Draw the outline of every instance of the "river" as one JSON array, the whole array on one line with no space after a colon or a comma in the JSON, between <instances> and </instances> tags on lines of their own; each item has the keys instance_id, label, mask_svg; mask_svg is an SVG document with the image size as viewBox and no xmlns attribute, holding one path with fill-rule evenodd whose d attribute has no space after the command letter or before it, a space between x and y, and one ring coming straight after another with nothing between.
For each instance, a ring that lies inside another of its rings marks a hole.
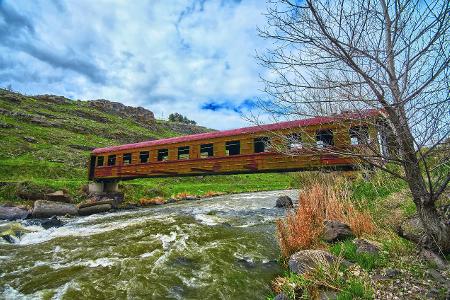
<instances>
[{"instance_id":1,"label":"river","mask_svg":"<svg viewBox=\"0 0 450 300\"><path fill-rule=\"evenodd\" d=\"M296 191L273 191L253 193L228 195L195 201L190 201L149 208L76 218L62 218L66 223L63 227L46 229L23 220L24 228L30 230L12 245L0 240L0 298L10 299L265 299L270 292L270 282L281 270L277 262L279 251L275 237L275 219L284 215L286 211L274 207L276 198L281 195L296 197Z\"/></svg>"}]
</instances>

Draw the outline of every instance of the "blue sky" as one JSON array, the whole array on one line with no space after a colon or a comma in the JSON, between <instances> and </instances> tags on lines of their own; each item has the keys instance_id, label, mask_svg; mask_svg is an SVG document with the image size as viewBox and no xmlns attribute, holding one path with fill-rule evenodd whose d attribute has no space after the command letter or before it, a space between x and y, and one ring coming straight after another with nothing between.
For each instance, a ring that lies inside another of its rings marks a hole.
<instances>
[{"instance_id":1,"label":"blue sky","mask_svg":"<svg viewBox=\"0 0 450 300\"><path fill-rule=\"evenodd\" d=\"M170 112L179 112L203 125L218 129L235 128L249 124L240 116L255 108L255 99L262 96L259 75L265 72L255 61L255 51L266 48L265 41L257 36L256 27L265 25L265 0L172 1L164 0L133 1L71 0L36 1L22 0L0 0L0 87L10 86L15 90L29 94L52 94L63 95L73 99L108 99L135 106L143 106L153 111L158 118L167 118Z\"/></svg>"}]
</instances>

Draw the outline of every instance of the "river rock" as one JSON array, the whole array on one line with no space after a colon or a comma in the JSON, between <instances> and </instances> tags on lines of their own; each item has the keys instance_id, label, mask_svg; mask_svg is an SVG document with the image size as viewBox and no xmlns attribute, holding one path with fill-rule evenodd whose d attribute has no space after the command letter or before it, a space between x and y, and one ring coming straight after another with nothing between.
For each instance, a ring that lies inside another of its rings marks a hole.
<instances>
[{"instance_id":1,"label":"river rock","mask_svg":"<svg viewBox=\"0 0 450 300\"><path fill-rule=\"evenodd\" d=\"M53 227L57 228L63 226L64 224L64 222L59 219L55 216L54 216L50 218L40 219L30 219L25 221L24 224L26 226L30 226L32 225L37 226L41 226L45 229L53 228Z\"/></svg>"},{"instance_id":2,"label":"river rock","mask_svg":"<svg viewBox=\"0 0 450 300\"><path fill-rule=\"evenodd\" d=\"M293 207L293 203L292 199L288 196L287 195L283 195L283 196L278 197L277 201L276 199L276 203L275 207L280 208L291 208Z\"/></svg>"},{"instance_id":3,"label":"river rock","mask_svg":"<svg viewBox=\"0 0 450 300\"><path fill-rule=\"evenodd\" d=\"M14 206L10 207L2 206L0 206L0 220L12 220L25 219L30 213L28 210Z\"/></svg>"},{"instance_id":4,"label":"river rock","mask_svg":"<svg viewBox=\"0 0 450 300\"><path fill-rule=\"evenodd\" d=\"M111 204L100 204L98 205L97 205L81 208L78 211L79 215L85 216L88 215L100 213L107 212L112 208Z\"/></svg>"},{"instance_id":5,"label":"river rock","mask_svg":"<svg viewBox=\"0 0 450 300\"><path fill-rule=\"evenodd\" d=\"M290 271L300 275L302 275L307 272L316 268L324 263L332 263L336 260L335 256L328 252L323 250L302 250L297 252L290 257L288 264Z\"/></svg>"},{"instance_id":6,"label":"river rock","mask_svg":"<svg viewBox=\"0 0 450 300\"><path fill-rule=\"evenodd\" d=\"M50 201L61 202L67 203L71 203L72 201L72 199L66 192L62 191L55 191L57 192L50 193L45 195L46 199Z\"/></svg>"},{"instance_id":7,"label":"river rock","mask_svg":"<svg viewBox=\"0 0 450 300\"><path fill-rule=\"evenodd\" d=\"M324 221L324 230L322 234L322 239L327 242L332 243L337 241L341 241L350 238L354 238L354 235L350 227L346 224L339 221L333 220L328 220Z\"/></svg>"},{"instance_id":8,"label":"river rock","mask_svg":"<svg viewBox=\"0 0 450 300\"><path fill-rule=\"evenodd\" d=\"M78 208L73 204L55 202L44 200L38 200L34 202L34 207L32 213L33 218L48 218L54 216L74 215L78 215Z\"/></svg>"}]
</instances>

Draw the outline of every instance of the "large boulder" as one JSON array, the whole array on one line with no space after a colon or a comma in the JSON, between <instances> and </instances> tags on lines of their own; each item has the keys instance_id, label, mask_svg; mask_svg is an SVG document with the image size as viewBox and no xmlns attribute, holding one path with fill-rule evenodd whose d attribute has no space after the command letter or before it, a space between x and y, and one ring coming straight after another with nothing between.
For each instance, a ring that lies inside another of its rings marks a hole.
<instances>
[{"instance_id":1,"label":"large boulder","mask_svg":"<svg viewBox=\"0 0 450 300\"><path fill-rule=\"evenodd\" d=\"M0 206L0 220L13 220L24 219L31 213L27 210L19 207L13 206L9 207L5 206Z\"/></svg>"},{"instance_id":2,"label":"large boulder","mask_svg":"<svg viewBox=\"0 0 450 300\"><path fill-rule=\"evenodd\" d=\"M112 207L111 204L107 203L105 204L101 204L84 207L79 209L78 211L79 215L83 216L100 213L106 212L110 211Z\"/></svg>"},{"instance_id":3,"label":"large boulder","mask_svg":"<svg viewBox=\"0 0 450 300\"><path fill-rule=\"evenodd\" d=\"M330 264L336 261L336 257L330 253L326 251L322 250L302 250L297 252L290 257L288 264L290 271L300 275L302 275L324 264Z\"/></svg>"},{"instance_id":4,"label":"large boulder","mask_svg":"<svg viewBox=\"0 0 450 300\"><path fill-rule=\"evenodd\" d=\"M62 191L58 191L44 195L47 200L57 202L72 203L72 199L66 192Z\"/></svg>"},{"instance_id":5,"label":"large boulder","mask_svg":"<svg viewBox=\"0 0 450 300\"><path fill-rule=\"evenodd\" d=\"M91 193L89 202L97 202L109 201L111 202L107 202L111 204L113 208L117 208L119 204L123 202L124 198L124 193L122 192L104 192L100 193Z\"/></svg>"},{"instance_id":6,"label":"large boulder","mask_svg":"<svg viewBox=\"0 0 450 300\"><path fill-rule=\"evenodd\" d=\"M37 226L41 226L45 229L53 228L57 228L63 226L64 224L64 222L59 219L55 216L50 217L52 218L40 219L30 219L25 221L24 224L24 225L28 226L32 225Z\"/></svg>"},{"instance_id":7,"label":"large boulder","mask_svg":"<svg viewBox=\"0 0 450 300\"><path fill-rule=\"evenodd\" d=\"M348 225L339 221L333 220L328 220L324 221L324 229L322 235L322 239L327 242L331 243L351 238L354 238L354 234L351 229Z\"/></svg>"},{"instance_id":8,"label":"large boulder","mask_svg":"<svg viewBox=\"0 0 450 300\"><path fill-rule=\"evenodd\" d=\"M278 197L277 201L276 199L276 203L275 207L280 208L291 208L293 207L293 203L292 199L288 196L287 195L283 195L283 196Z\"/></svg>"},{"instance_id":9,"label":"large boulder","mask_svg":"<svg viewBox=\"0 0 450 300\"><path fill-rule=\"evenodd\" d=\"M44 200L38 200L34 202L34 207L32 213L33 218L48 218L54 216L74 215L78 215L78 207L73 204L55 202Z\"/></svg>"}]
</instances>

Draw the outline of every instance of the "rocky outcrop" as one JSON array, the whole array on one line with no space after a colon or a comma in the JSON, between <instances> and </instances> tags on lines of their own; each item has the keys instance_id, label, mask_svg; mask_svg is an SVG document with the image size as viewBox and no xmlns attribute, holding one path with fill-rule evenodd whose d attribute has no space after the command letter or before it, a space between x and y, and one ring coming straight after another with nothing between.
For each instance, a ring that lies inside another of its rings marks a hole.
<instances>
[{"instance_id":1,"label":"rocky outcrop","mask_svg":"<svg viewBox=\"0 0 450 300\"><path fill-rule=\"evenodd\" d=\"M28 210L21 208L13 206L11 207L4 206L0 206L0 220L10 220L8 221L14 220L25 219L30 213Z\"/></svg>"},{"instance_id":2,"label":"rocky outcrop","mask_svg":"<svg viewBox=\"0 0 450 300\"><path fill-rule=\"evenodd\" d=\"M69 99L62 96L51 95L47 94L42 94L44 95L37 95L33 96L33 98L50 103L61 104L67 103L71 103L72 100Z\"/></svg>"},{"instance_id":3,"label":"rocky outcrop","mask_svg":"<svg viewBox=\"0 0 450 300\"><path fill-rule=\"evenodd\" d=\"M328 263L329 264L333 263L336 259L336 257L330 253L326 251L320 250L302 250L297 252L290 257L288 264L290 271L295 273L299 275L302 275L309 271L313 270L321 265Z\"/></svg>"},{"instance_id":4,"label":"rocky outcrop","mask_svg":"<svg viewBox=\"0 0 450 300\"><path fill-rule=\"evenodd\" d=\"M57 202L72 203L72 198L64 191L55 191L57 192L50 193L45 195L46 200L51 201Z\"/></svg>"},{"instance_id":5,"label":"rocky outcrop","mask_svg":"<svg viewBox=\"0 0 450 300\"><path fill-rule=\"evenodd\" d=\"M78 208L73 204L55 202L44 200L38 200L34 202L34 207L31 215L35 218L48 218L54 216L77 215L78 215Z\"/></svg>"},{"instance_id":6,"label":"rocky outcrop","mask_svg":"<svg viewBox=\"0 0 450 300\"><path fill-rule=\"evenodd\" d=\"M102 111L113 114L123 117L131 118L137 122L147 123L151 123L155 120L154 113L142 107L135 107L127 106L123 104L118 102L114 102L102 99L98 100L93 100L88 102L90 106Z\"/></svg>"},{"instance_id":7,"label":"rocky outcrop","mask_svg":"<svg viewBox=\"0 0 450 300\"><path fill-rule=\"evenodd\" d=\"M102 213L110 211L112 207L111 204L107 204L109 203L105 204L100 204L79 208L78 212L80 214L78 215L85 216L100 213Z\"/></svg>"},{"instance_id":8,"label":"rocky outcrop","mask_svg":"<svg viewBox=\"0 0 450 300\"><path fill-rule=\"evenodd\" d=\"M354 238L354 235L351 229L347 224L335 220L329 221L331 220L327 220L325 221L324 222L324 229L322 235L322 239L327 242L332 243L339 241L346 240L344 239Z\"/></svg>"},{"instance_id":9,"label":"rocky outcrop","mask_svg":"<svg viewBox=\"0 0 450 300\"><path fill-rule=\"evenodd\" d=\"M292 208L293 206L293 202L291 198L288 196L284 195L277 198L276 203L275 207L280 208Z\"/></svg>"}]
</instances>

